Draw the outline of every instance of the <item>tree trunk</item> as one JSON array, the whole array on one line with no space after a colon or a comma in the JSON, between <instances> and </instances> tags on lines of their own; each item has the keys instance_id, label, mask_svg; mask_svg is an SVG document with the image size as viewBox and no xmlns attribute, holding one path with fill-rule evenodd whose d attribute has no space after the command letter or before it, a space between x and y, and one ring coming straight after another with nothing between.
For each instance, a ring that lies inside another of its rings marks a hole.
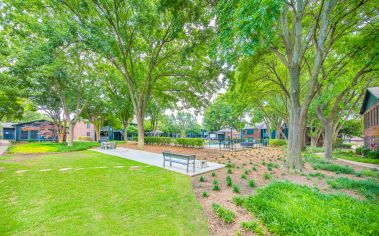
<instances>
[{"instance_id":1,"label":"tree trunk","mask_svg":"<svg viewBox=\"0 0 379 236\"><path fill-rule=\"evenodd\" d=\"M124 142L126 143L128 141L127 136L128 122L123 122L124 134Z\"/></svg>"},{"instance_id":2,"label":"tree trunk","mask_svg":"<svg viewBox=\"0 0 379 236\"><path fill-rule=\"evenodd\" d=\"M279 132L280 128L277 128L276 130L275 137L276 139L280 139L280 130Z\"/></svg>"},{"instance_id":3,"label":"tree trunk","mask_svg":"<svg viewBox=\"0 0 379 236\"><path fill-rule=\"evenodd\" d=\"M290 95L289 120L289 132L288 143L287 156L288 154L286 165L288 169L294 169L301 172L302 166L301 155L302 145L303 147L304 132L306 124L306 116L302 114L301 110L300 101L300 89L299 78L300 74L299 71L299 67L294 66L290 68L290 89L291 97Z\"/></svg>"},{"instance_id":4,"label":"tree trunk","mask_svg":"<svg viewBox=\"0 0 379 236\"><path fill-rule=\"evenodd\" d=\"M138 140L137 147L139 148L143 148L144 146L144 116L143 112L136 112L137 121L138 129Z\"/></svg>"},{"instance_id":5,"label":"tree trunk","mask_svg":"<svg viewBox=\"0 0 379 236\"><path fill-rule=\"evenodd\" d=\"M73 134L74 126L70 121L69 130L69 132L67 140L68 146L73 146L73 138L74 132Z\"/></svg>"},{"instance_id":6,"label":"tree trunk","mask_svg":"<svg viewBox=\"0 0 379 236\"><path fill-rule=\"evenodd\" d=\"M290 112L289 138L288 141L288 152L287 150L288 155L287 162L286 164L288 169L295 169L299 171L302 169L301 152L303 140L303 130L304 124L303 126L304 121L298 116L300 115L296 116L292 113L297 113L295 112Z\"/></svg>"},{"instance_id":7,"label":"tree trunk","mask_svg":"<svg viewBox=\"0 0 379 236\"><path fill-rule=\"evenodd\" d=\"M328 120L323 124L324 126L324 144L323 142L324 150L324 157L329 160L332 159L333 144L334 132L334 126L333 121L329 120Z\"/></svg>"}]
</instances>

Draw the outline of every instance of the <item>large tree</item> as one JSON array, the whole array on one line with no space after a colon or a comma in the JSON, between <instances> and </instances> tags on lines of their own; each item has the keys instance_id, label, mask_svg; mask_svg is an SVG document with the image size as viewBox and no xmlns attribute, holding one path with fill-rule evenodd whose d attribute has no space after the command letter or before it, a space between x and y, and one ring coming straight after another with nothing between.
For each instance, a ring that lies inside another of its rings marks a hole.
<instances>
[{"instance_id":1,"label":"large tree","mask_svg":"<svg viewBox=\"0 0 379 236\"><path fill-rule=\"evenodd\" d=\"M263 2L259 0L249 1L240 1L220 1L217 8L217 21L219 28L219 41L223 47L223 53L236 56L235 51L240 54L245 55L255 54L259 51L274 54L287 69L289 76L289 107L288 111L289 117L288 126L289 130L288 145L288 158L286 164L288 168L302 170L301 151L303 145L302 138L305 134L308 109L312 100L322 84L321 82L322 66L328 56L332 53L336 43L343 39L343 35L353 34L374 20L375 14L374 1L363 0L357 1L353 0L345 1L340 0L318 1L299 0L289 1L271 0Z\"/></svg>"},{"instance_id":2,"label":"large tree","mask_svg":"<svg viewBox=\"0 0 379 236\"><path fill-rule=\"evenodd\" d=\"M211 81L214 77L214 72L217 68L212 66L210 58L206 56L207 40L212 32L209 25L210 18L209 11L204 1L152 1L148 0L140 1L125 0L121 1L87 1L61 0L61 8L68 16L76 20L81 32L81 39L93 50L105 58L119 70L127 86L137 120L138 126L138 146L142 147L144 143L144 117L147 105L153 90L158 87L163 88L169 93L181 92L190 94L187 98L200 100L201 95L213 89Z\"/></svg>"}]
</instances>

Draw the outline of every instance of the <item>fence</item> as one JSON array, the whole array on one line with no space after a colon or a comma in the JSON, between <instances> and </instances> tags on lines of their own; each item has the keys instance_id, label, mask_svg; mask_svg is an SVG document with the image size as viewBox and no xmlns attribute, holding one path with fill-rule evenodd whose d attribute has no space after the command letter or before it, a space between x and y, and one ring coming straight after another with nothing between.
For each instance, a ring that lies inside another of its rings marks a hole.
<instances>
[{"instance_id":1,"label":"fence","mask_svg":"<svg viewBox=\"0 0 379 236\"><path fill-rule=\"evenodd\" d=\"M268 139L247 140L245 139L237 139L229 140L231 139L221 140L214 140L208 139L208 144L207 142L206 148L213 149L225 150L234 151L247 149L252 148L260 147L264 147L268 145Z\"/></svg>"}]
</instances>

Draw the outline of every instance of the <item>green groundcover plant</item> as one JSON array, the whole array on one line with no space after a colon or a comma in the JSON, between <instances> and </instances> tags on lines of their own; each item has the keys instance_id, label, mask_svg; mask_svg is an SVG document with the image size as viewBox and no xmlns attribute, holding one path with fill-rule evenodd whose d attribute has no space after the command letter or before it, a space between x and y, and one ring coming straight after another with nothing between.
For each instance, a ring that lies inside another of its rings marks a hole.
<instances>
[{"instance_id":1,"label":"green groundcover plant","mask_svg":"<svg viewBox=\"0 0 379 236\"><path fill-rule=\"evenodd\" d=\"M244 205L248 210L255 213L257 217L261 220L270 232L276 235L379 235L379 229L378 225L379 219L379 206L377 202L365 200L359 200L343 194L338 195L324 194L317 190L295 184L288 182L274 182L269 185L258 190L257 194L246 199Z\"/></svg>"}]
</instances>

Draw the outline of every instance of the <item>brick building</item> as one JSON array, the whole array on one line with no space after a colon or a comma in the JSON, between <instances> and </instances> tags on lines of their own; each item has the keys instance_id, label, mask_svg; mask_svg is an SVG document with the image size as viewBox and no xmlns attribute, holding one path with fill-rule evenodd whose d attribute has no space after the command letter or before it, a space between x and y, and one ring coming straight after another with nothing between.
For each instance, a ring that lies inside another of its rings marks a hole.
<instances>
[{"instance_id":1,"label":"brick building","mask_svg":"<svg viewBox=\"0 0 379 236\"><path fill-rule=\"evenodd\" d=\"M379 87L372 87L367 89L365 95L361 109L360 114L364 116L364 144L365 148L374 149L379 150Z\"/></svg>"}]
</instances>

